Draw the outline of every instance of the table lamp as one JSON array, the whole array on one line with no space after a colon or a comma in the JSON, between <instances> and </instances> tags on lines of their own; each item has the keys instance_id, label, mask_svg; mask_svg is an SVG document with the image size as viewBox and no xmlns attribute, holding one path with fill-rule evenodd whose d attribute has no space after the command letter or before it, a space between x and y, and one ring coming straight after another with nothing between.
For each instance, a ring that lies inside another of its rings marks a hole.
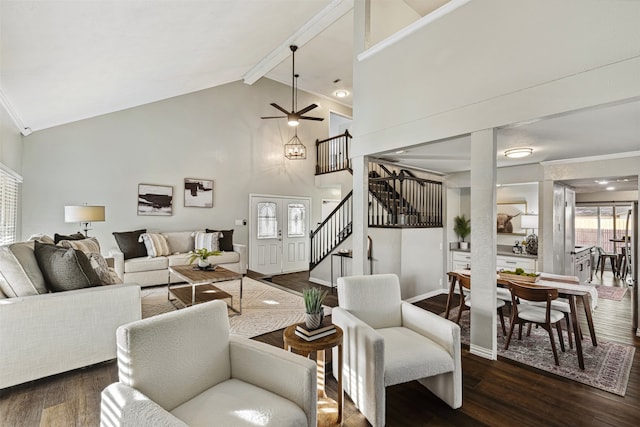
<instances>
[{"instance_id":1,"label":"table lamp","mask_svg":"<svg viewBox=\"0 0 640 427\"><path fill-rule=\"evenodd\" d=\"M538 238L534 231L538 228L538 216L533 214L525 214L521 216L521 228L526 230L530 229L532 230L531 234L527 236L525 240L526 244L526 253L533 255L537 255L538 247Z\"/></svg>"},{"instance_id":2,"label":"table lamp","mask_svg":"<svg viewBox=\"0 0 640 427\"><path fill-rule=\"evenodd\" d=\"M87 238L88 236L89 224L92 222L100 222L105 221L105 206L94 206L82 205L80 206L65 206L65 222L68 223L77 222L84 226L84 233Z\"/></svg>"}]
</instances>

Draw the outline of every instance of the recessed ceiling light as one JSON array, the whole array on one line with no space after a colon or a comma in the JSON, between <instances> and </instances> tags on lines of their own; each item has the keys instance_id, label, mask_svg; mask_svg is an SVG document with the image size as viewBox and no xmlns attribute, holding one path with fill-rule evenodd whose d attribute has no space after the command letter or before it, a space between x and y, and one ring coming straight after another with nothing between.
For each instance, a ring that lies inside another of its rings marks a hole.
<instances>
[{"instance_id":1,"label":"recessed ceiling light","mask_svg":"<svg viewBox=\"0 0 640 427\"><path fill-rule=\"evenodd\" d=\"M604 180L596 180L595 182L601 185L605 185L609 183L608 181Z\"/></svg>"},{"instance_id":2,"label":"recessed ceiling light","mask_svg":"<svg viewBox=\"0 0 640 427\"><path fill-rule=\"evenodd\" d=\"M615 190L615 187L611 186L607 187L606 188L607 191L611 191Z\"/></svg>"},{"instance_id":3,"label":"recessed ceiling light","mask_svg":"<svg viewBox=\"0 0 640 427\"><path fill-rule=\"evenodd\" d=\"M509 149L504 152L505 156L509 158L520 158L525 157L531 155L533 151L532 148L528 148L522 147L524 148L517 148Z\"/></svg>"},{"instance_id":4,"label":"recessed ceiling light","mask_svg":"<svg viewBox=\"0 0 640 427\"><path fill-rule=\"evenodd\" d=\"M336 97L341 98L347 97L349 94L350 93L346 90L337 90L334 94Z\"/></svg>"},{"instance_id":5,"label":"recessed ceiling light","mask_svg":"<svg viewBox=\"0 0 640 427\"><path fill-rule=\"evenodd\" d=\"M402 154L406 152L406 150L398 150L393 153L397 154Z\"/></svg>"}]
</instances>

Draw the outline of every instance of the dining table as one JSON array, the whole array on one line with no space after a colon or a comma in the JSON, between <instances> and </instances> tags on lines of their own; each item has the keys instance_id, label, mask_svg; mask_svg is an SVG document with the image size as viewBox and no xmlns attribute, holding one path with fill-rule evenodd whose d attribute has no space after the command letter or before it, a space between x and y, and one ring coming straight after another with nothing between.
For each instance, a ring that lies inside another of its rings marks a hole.
<instances>
[{"instance_id":1,"label":"dining table","mask_svg":"<svg viewBox=\"0 0 640 427\"><path fill-rule=\"evenodd\" d=\"M508 287L510 281L514 281L528 285L553 288L558 290L558 296L567 299L570 306L574 334L579 367L584 371L584 359L582 347L580 324L578 320L576 299L580 299L583 305L593 347L597 346L597 342L595 330L593 322L592 312L597 306L597 290L595 286L588 284L567 283L559 280L538 280L534 283L528 282L519 282L515 280L502 278L498 272L496 275L496 285L502 287ZM445 310L444 317L448 318L459 275L464 275L471 276L471 270L456 270L447 273L449 280L449 291Z\"/></svg>"}]
</instances>

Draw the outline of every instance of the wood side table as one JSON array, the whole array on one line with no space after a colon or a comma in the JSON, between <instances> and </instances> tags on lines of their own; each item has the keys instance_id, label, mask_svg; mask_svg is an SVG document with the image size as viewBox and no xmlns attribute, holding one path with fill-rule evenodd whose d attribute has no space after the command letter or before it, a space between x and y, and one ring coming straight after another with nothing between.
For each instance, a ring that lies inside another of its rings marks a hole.
<instances>
[{"instance_id":1,"label":"wood side table","mask_svg":"<svg viewBox=\"0 0 640 427\"><path fill-rule=\"evenodd\" d=\"M331 349L336 346L338 347L338 396L337 400L338 410L337 424L342 424L343 400L342 375L343 375L343 332L341 328L336 325L336 333L318 339L313 341L306 341L296 335L295 330L298 323L287 327L283 333L284 345L284 349L288 351L294 350L308 357L311 353L315 351L317 356L318 398L323 399L327 398L324 385L325 383L325 351Z\"/></svg>"}]
</instances>

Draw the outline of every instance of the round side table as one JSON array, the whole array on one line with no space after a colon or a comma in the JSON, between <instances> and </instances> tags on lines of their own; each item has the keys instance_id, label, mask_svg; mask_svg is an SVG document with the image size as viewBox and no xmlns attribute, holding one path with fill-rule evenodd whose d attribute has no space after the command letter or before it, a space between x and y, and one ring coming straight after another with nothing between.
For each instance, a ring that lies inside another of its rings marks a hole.
<instances>
[{"instance_id":1,"label":"round side table","mask_svg":"<svg viewBox=\"0 0 640 427\"><path fill-rule=\"evenodd\" d=\"M295 324L287 327L283 333L284 345L284 349L288 351L294 350L308 357L311 353L315 351L317 355L316 359L317 363L318 391L319 398L326 398L325 387L325 351L331 349L336 346L338 347L338 397L337 401L338 407L338 424L342 423L343 401L342 376L343 354L343 332L341 328L335 325L336 333L311 341L306 341L295 334L296 327L300 324Z\"/></svg>"}]
</instances>

